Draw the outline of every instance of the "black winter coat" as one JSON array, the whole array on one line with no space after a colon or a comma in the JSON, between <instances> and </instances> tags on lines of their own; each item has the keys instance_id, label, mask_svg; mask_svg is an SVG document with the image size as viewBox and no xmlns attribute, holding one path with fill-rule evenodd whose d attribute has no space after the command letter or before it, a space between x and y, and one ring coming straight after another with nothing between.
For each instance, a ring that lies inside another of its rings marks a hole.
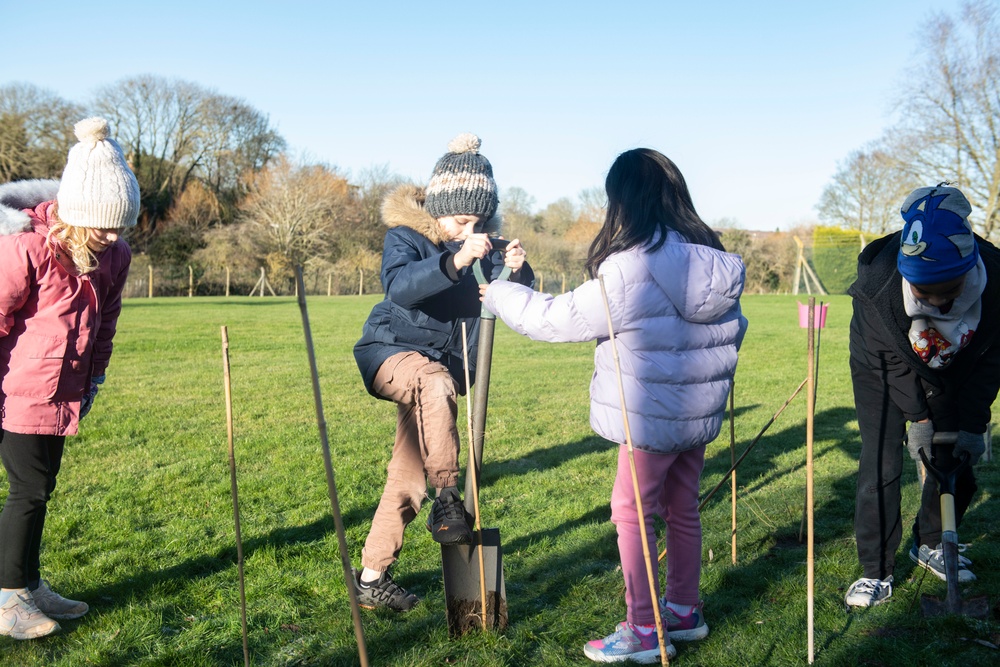
<instances>
[{"instance_id":1,"label":"black winter coat","mask_svg":"<svg viewBox=\"0 0 1000 667\"><path fill-rule=\"evenodd\" d=\"M986 269L987 283L982 298L982 317L971 342L945 369L930 369L913 350L907 337L912 319L906 314L902 296L902 278L896 266L901 231L870 243L859 256L858 277L847 292L854 298L854 312L850 327L850 352L852 363L884 375L889 386L890 397L910 422L934 417L934 404L946 400L949 412L958 414L958 430L983 434L990 419L990 408L1000 388L1000 347L997 343L1000 332L1000 250L985 240L977 237L980 255Z\"/></svg>"}]
</instances>

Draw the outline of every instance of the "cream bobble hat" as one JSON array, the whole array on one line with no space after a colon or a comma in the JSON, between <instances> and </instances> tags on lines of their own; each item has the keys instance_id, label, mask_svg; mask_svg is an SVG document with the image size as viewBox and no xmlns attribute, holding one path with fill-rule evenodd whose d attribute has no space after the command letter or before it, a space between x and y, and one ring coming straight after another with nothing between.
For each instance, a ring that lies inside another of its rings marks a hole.
<instances>
[{"instance_id":1,"label":"cream bobble hat","mask_svg":"<svg viewBox=\"0 0 1000 667\"><path fill-rule=\"evenodd\" d=\"M118 143L109 137L108 121L101 117L83 119L73 127L79 142L70 149L57 194L58 216L65 223L72 226L105 229L115 229L136 226L140 205L140 195L138 183Z\"/></svg>"}]
</instances>

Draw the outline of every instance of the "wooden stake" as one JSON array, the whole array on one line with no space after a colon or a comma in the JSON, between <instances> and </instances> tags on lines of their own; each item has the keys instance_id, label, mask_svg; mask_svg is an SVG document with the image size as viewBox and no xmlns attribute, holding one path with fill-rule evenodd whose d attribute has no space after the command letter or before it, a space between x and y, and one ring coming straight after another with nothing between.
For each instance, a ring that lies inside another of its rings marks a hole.
<instances>
[{"instance_id":1,"label":"wooden stake","mask_svg":"<svg viewBox=\"0 0 1000 667\"><path fill-rule=\"evenodd\" d=\"M814 360L815 330L814 326L815 298L809 297L808 330L808 367L806 455L806 501L808 513L807 528L807 607L808 663L813 665L815 652L814 639L814 599L815 585L814 530L814 478L813 461L815 397L815 369Z\"/></svg>"},{"instance_id":2,"label":"wooden stake","mask_svg":"<svg viewBox=\"0 0 1000 667\"><path fill-rule=\"evenodd\" d=\"M735 470L731 476L731 527L732 531L731 540L731 556L732 564L736 565L737 559L737 488L736 475ZM736 460L735 451L735 431L734 408L734 399L735 381L732 382L729 400L730 428L730 443L731 465L735 465Z\"/></svg>"},{"instance_id":3,"label":"wooden stake","mask_svg":"<svg viewBox=\"0 0 1000 667\"><path fill-rule=\"evenodd\" d=\"M484 547L482 543L481 521L478 494L478 482L474 456L471 393L466 324L463 320L462 325L463 362L465 378L466 392L469 461L468 473L471 477L474 502L475 529L480 538L480 547L478 551L478 556L480 576L480 590L482 605L481 611L482 619L482 628L485 632L488 628L487 598L485 578Z\"/></svg>"},{"instance_id":4,"label":"wooden stake","mask_svg":"<svg viewBox=\"0 0 1000 667\"><path fill-rule=\"evenodd\" d=\"M344 527L337 494L325 419L323 411L318 372L308 315L301 266L296 271L296 278L299 289L298 299L302 320L312 380L313 393L328 489L348 596L350 603L356 639L361 667L368 667L368 656L354 582Z\"/></svg>"},{"instance_id":5,"label":"wooden stake","mask_svg":"<svg viewBox=\"0 0 1000 667\"><path fill-rule=\"evenodd\" d=\"M609 332L609 338L617 376L627 449L643 552L653 609L662 666L670 665L666 644L667 638L664 631L659 607L658 582L653 573L651 557L648 543L641 496L638 481L625 398L621 369L618 355L611 311L603 276L599 275L599 279L607 317Z\"/></svg>"},{"instance_id":6,"label":"wooden stake","mask_svg":"<svg viewBox=\"0 0 1000 667\"><path fill-rule=\"evenodd\" d=\"M250 663L246 609L245 583L244 576L244 559L242 545L236 469L234 449L234 434L228 333L226 326L222 326L221 330L224 379L224 393L225 399L229 465L231 482L231 492L234 516L241 612L241 620L242 638L245 666L249 667Z\"/></svg>"},{"instance_id":7,"label":"wooden stake","mask_svg":"<svg viewBox=\"0 0 1000 667\"><path fill-rule=\"evenodd\" d=\"M741 455L713 489L707 494L703 498L698 507L698 511L701 512L707 503L714 495L725 483L759 441L769 428L783 411L806 385L808 381L808 376L800 384L793 393L776 413L769 420L750 443ZM667 552L665 548L659 555L658 560L661 561L665 558Z\"/></svg>"}]
</instances>

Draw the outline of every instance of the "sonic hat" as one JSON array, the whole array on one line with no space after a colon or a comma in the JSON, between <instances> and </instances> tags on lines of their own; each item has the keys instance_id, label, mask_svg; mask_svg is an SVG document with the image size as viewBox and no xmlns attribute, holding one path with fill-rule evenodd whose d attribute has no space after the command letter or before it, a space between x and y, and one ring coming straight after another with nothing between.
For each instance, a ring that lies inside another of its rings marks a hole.
<instances>
[{"instance_id":1,"label":"sonic hat","mask_svg":"<svg viewBox=\"0 0 1000 667\"><path fill-rule=\"evenodd\" d=\"M901 214L905 222L897 262L898 271L911 285L930 285L950 281L966 273L976 266L979 254L977 244L968 217L971 212L971 204L959 189L943 185L919 188L910 193L901 205Z\"/></svg>"}]
</instances>

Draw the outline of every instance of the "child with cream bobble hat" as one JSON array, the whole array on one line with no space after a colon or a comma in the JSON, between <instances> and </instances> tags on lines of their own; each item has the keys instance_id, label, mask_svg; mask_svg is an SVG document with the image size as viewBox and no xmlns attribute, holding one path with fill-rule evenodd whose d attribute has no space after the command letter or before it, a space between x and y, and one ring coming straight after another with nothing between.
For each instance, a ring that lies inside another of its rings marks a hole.
<instances>
[{"instance_id":1,"label":"child with cream bobble hat","mask_svg":"<svg viewBox=\"0 0 1000 667\"><path fill-rule=\"evenodd\" d=\"M132 252L119 234L136 224L140 205L139 186L118 144L110 138L107 120L89 117L74 126L79 143L70 150L61 181L18 181L0 187L0 449L10 488L0 516L0 633L19 640L46 636L60 629L56 619L75 619L89 611L86 602L69 600L53 592L40 573L39 551L48 501L55 487L67 435L77 434L79 421L90 411L109 362Z\"/></svg>"}]
</instances>

